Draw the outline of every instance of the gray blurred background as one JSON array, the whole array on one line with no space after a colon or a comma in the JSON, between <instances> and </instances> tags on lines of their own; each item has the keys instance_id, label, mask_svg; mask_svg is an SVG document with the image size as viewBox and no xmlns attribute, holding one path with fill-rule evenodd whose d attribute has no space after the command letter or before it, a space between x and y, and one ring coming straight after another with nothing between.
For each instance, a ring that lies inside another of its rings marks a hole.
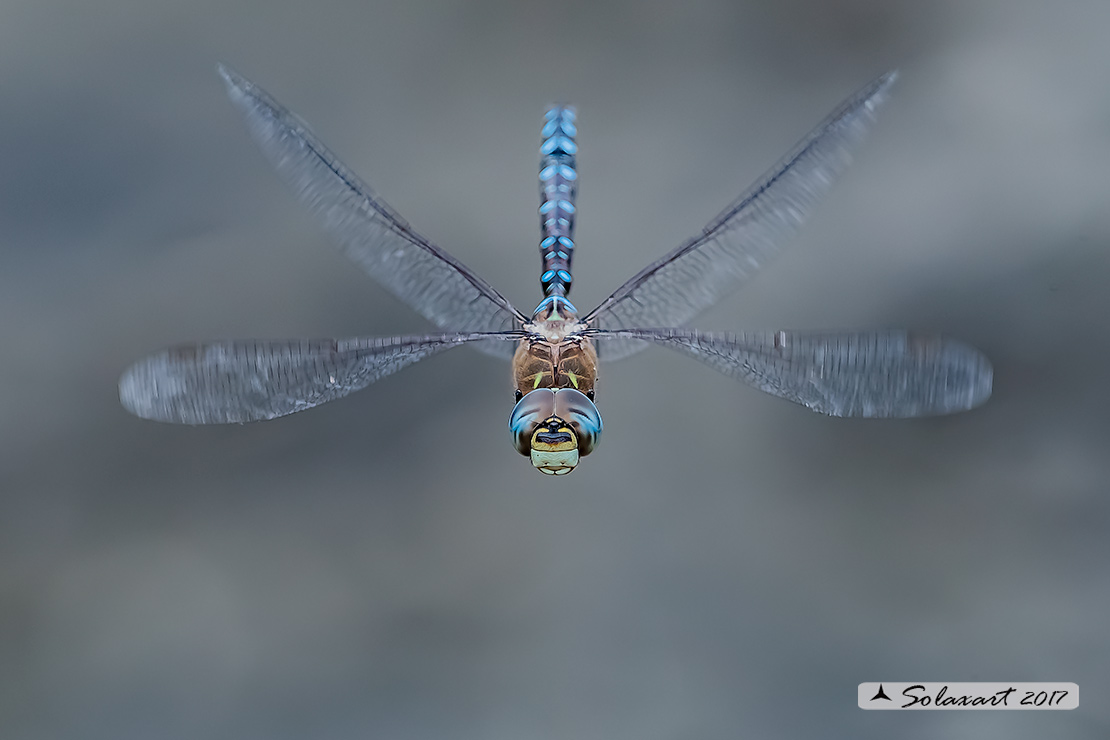
<instances>
[{"instance_id":1,"label":"gray blurred background","mask_svg":"<svg viewBox=\"0 0 1110 740\"><path fill-rule=\"evenodd\" d=\"M1107 394L1110 212L1110 6L1106 2L815 0L740 2L182 2L7 0L0 11L0 738L483 738L1102 738L1110 735L1110 577ZM891 67L903 74L869 144L795 244L754 282L695 323L708 330L906 327L948 333L982 348L995 363L994 399L969 415L897 423L828 419L753 391L662 348L604 368L598 398L607 429L601 449L568 478L544 478L511 448L505 424L512 402L506 365L466 348L431 359L337 404L266 424L188 429L142 422L119 408L115 381L126 364L167 344L215 338L375 335L424 331L427 325L342 258L257 153L214 70L227 62L284 101L419 229L487 278L525 311L538 301L537 147L542 106L558 98L580 106L580 176L576 304L587 310L640 267L691 235L849 93ZM882 680L1075 681L1082 690L1075 712L865 713L854 706L857 683Z\"/></svg>"}]
</instances>

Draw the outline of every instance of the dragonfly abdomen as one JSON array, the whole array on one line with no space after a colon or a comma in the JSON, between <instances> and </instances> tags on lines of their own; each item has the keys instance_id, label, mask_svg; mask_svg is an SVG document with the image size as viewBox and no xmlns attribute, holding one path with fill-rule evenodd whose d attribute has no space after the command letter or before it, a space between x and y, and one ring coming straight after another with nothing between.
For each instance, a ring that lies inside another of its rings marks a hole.
<instances>
[{"instance_id":1,"label":"dragonfly abdomen","mask_svg":"<svg viewBox=\"0 0 1110 740\"><path fill-rule=\"evenodd\" d=\"M576 114L574 108L566 105L556 105L547 110L542 131L541 158L539 178L541 201L539 210L542 234L540 249L542 261L541 285L546 296L569 294L572 282L571 267L574 247L573 236L577 187L575 127Z\"/></svg>"}]
</instances>

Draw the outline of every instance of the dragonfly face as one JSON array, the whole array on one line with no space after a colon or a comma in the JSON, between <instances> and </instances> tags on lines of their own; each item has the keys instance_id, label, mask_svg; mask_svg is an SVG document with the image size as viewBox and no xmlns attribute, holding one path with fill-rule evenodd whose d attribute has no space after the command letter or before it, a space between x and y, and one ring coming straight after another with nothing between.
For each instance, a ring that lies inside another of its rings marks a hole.
<instances>
[{"instance_id":1,"label":"dragonfly face","mask_svg":"<svg viewBox=\"0 0 1110 740\"><path fill-rule=\"evenodd\" d=\"M581 457L590 454L597 446L602 430L602 420L594 403L583 393L572 388L540 388L525 395L518 401L510 416L509 426L515 448L523 455L529 456L534 467L544 474L561 475L568 473L576 467Z\"/></svg>"},{"instance_id":2,"label":"dragonfly face","mask_svg":"<svg viewBox=\"0 0 1110 740\"><path fill-rule=\"evenodd\" d=\"M221 67L232 100L244 114L252 134L277 169L349 257L389 291L434 323L441 333L413 336L277 341L218 341L165 349L136 362L124 372L119 384L120 402L131 412L146 419L185 424L243 423L277 418L341 398L429 356L465 344L511 361L517 403L508 421L516 449L545 474L564 475L596 448L603 426L593 401L599 357L607 362L634 354L650 344L668 347L760 390L828 415L885 418L948 414L973 408L991 396L992 370L989 361L973 347L942 337L895 331L873 331L708 333L680 327L751 277L793 235L842 170L869 127L895 76L884 75L844 102L766 174L692 238L640 270L591 311L580 316L570 300L577 196L576 117L572 107L556 104L545 115L540 146L540 285L545 296L529 318L474 272L414 230L314 136L301 121L253 83Z\"/></svg>"}]
</instances>

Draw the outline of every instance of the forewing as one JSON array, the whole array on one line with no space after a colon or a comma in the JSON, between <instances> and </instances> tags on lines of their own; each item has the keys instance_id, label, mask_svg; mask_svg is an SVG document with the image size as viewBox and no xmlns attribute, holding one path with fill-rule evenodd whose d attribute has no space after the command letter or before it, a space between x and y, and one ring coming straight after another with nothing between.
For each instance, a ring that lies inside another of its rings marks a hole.
<instances>
[{"instance_id":1,"label":"forewing","mask_svg":"<svg viewBox=\"0 0 1110 740\"><path fill-rule=\"evenodd\" d=\"M154 354L129 366L120 379L119 392L122 405L133 414L150 420L191 425L233 423L267 420L305 410L352 393L423 358L464 343L485 341L510 346L519 335L474 333L419 337L368 338L291 341L231 341L178 346Z\"/></svg>"},{"instance_id":2,"label":"forewing","mask_svg":"<svg viewBox=\"0 0 1110 740\"><path fill-rule=\"evenodd\" d=\"M800 227L818 201L850 162L851 154L867 132L896 75L886 73L843 103L774 167L693 238L650 265L619 288L584 320L601 329L621 329L648 326L674 327L683 324L727 294L762 267ZM615 341L603 349L602 358L615 359L644 348L640 342Z\"/></svg>"},{"instance_id":3,"label":"forewing","mask_svg":"<svg viewBox=\"0 0 1110 740\"><path fill-rule=\"evenodd\" d=\"M678 329L651 329L594 334L602 347L607 338L645 340L673 348L765 392L797 403L820 413L841 417L900 418L948 414L968 410L988 400L992 389L992 366L985 356L973 347L944 337L896 331L811 333L782 331L721 334Z\"/></svg>"},{"instance_id":4,"label":"forewing","mask_svg":"<svg viewBox=\"0 0 1110 740\"><path fill-rule=\"evenodd\" d=\"M480 277L415 231L315 137L304 124L260 88L223 65L218 70L226 81L231 99L244 112L251 133L271 162L300 198L318 218L348 256L388 290L442 329L494 332L518 328L525 318L499 293ZM494 343L499 351L505 346Z\"/></svg>"}]
</instances>

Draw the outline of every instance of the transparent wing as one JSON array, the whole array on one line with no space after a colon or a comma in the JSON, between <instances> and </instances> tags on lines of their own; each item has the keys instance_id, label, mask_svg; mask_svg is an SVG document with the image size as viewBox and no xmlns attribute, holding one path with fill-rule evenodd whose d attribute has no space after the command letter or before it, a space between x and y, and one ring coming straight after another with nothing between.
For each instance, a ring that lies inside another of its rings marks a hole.
<instances>
[{"instance_id":1,"label":"transparent wing","mask_svg":"<svg viewBox=\"0 0 1110 740\"><path fill-rule=\"evenodd\" d=\"M495 332L516 329L526 320L505 298L480 277L419 234L332 154L297 118L257 86L224 66L218 68L227 84L230 98L244 112L250 131L274 166L352 260L391 292L440 328L468 332ZM504 355L505 344L485 343Z\"/></svg>"},{"instance_id":2,"label":"transparent wing","mask_svg":"<svg viewBox=\"0 0 1110 740\"><path fill-rule=\"evenodd\" d=\"M120 378L119 392L122 405L133 414L150 420L187 424L217 424L267 420L301 411L341 398L430 355L469 342L497 342L512 347L519 334L472 333L417 337L367 338L291 341L232 341L180 346L158 352L130 366Z\"/></svg>"},{"instance_id":3,"label":"transparent wing","mask_svg":"<svg viewBox=\"0 0 1110 740\"><path fill-rule=\"evenodd\" d=\"M948 338L897 331L812 333L783 331L721 334L679 329L647 329L593 334L602 344L607 338L645 340L673 348L755 388L827 415L843 417L898 418L948 414L970 409L988 400L992 389L992 366L984 355L970 346Z\"/></svg>"},{"instance_id":4,"label":"transparent wing","mask_svg":"<svg viewBox=\"0 0 1110 740\"><path fill-rule=\"evenodd\" d=\"M731 291L762 267L799 228L816 204L850 162L851 153L865 135L897 74L892 71L876 80L843 103L764 176L704 228L703 232L636 274L584 319L601 329L621 329L648 326L677 326L685 323ZM603 359L616 359L644 348L642 342L616 341L603 348Z\"/></svg>"}]
</instances>

